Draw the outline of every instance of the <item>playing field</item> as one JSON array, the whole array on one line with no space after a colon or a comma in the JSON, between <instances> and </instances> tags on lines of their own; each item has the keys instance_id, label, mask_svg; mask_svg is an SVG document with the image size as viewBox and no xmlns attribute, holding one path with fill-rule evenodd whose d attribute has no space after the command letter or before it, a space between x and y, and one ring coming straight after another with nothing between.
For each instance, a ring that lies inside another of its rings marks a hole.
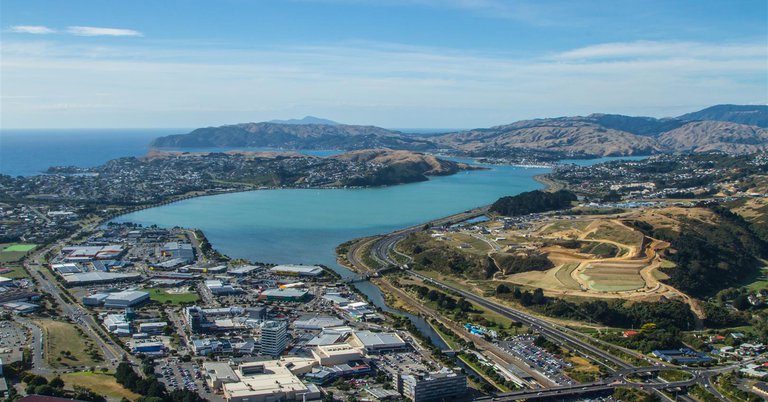
<instances>
[{"instance_id":1,"label":"playing field","mask_svg":"<svg viewBox=\"0 0 768 402\"><path fill-rule=\"evenodd\" d=\"M29 251L33 250L38 246L34 244L13 244L3 249L2 253L3 252L23 252L25 253Z\"/></svg>"},{"instance_id":2,"label":"playing field","mask_svg":"<svg viewBox=\"0 0 768 402\"><path fill-rule=\"evenodd\" d=\"M67 387L71 387L78 386L87 388L98 394L106 396L111 399L119 400L125 398L134 401L141 397L141 396L126 389L121 385L117 383L114 375L88 372L78 372L74 373L67 373L60 376Z\"/></svg>"},{"instance_id":3,"label":"playing field","mask_svg":"<svg viewBox=\"0 0 768 402\"><path fill-rule=\"evenodd\" d=\"M587 284L590 289L603 292L629 291L644 287L645 283L639 273L641 269L645 266L642 262L635 262L627 261L625 262L614 262L606 263L598 262L589 264L579 275Z\"/></svg>"},{"instance_id":4,"label":"playing field","mask_svg":"<svg viewBox=\"0 0 768 402\"><path fill-rule=\"evenodd\" d=\"M143 289L150 294L150 299L162 303L169 302L173 304L193 303L199 300L199 297L197 293L185 292L175 292L175 289L150 288L152 289Z\"/></svg>"}]
</instances>

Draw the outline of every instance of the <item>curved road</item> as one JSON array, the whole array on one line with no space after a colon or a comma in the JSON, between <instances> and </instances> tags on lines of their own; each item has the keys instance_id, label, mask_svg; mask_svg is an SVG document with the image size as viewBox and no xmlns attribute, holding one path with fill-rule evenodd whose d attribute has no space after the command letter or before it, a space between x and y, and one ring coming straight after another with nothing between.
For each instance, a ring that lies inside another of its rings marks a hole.
<instances>
[{"instance_id":1,"label":"curved road","mask_svg":"<svg viewBox=\"0 0 768 402\"><path fill-rule=\"evenodd\" d=\"M479 399L505 401L572 396L603 391L607 392L617 386L643 388L649 389L665 399L672 400L660 391L675 388L685 388L698 384L706 389L721 401L728 401L712 387L710 377L724 371L731 370L735 367L727 367L709 370L698 370L665 366L659 367L636 367L613 355L571 334L567 330L540 318L488 300L475 294L417 273L402 266L405 272L427 282L460 295L469 300L490 310L533 328L546 337L579 352L584 356L608 368L613 373L607 380L599 382L574 386L548 388L544 390L537 389L520 391ZM382 270L392 266L401 266L391 255L396 244L410 234L423 230L425 225L436 226L460 222L488 213L488 206L482 207L400 230L368 241L356 243L349 251L347 257L349 262L361 273L371 273L364 263L357 258L361 247L373 241L370 250L370 256L380 264ZM641 372L674 369L689 371L693 376L690 380L672 383L660 382L645 384L626 383L623 376ZM681 394L676 397L681 400L691 400L687 395Z\"/></svg>"}]
</instances>

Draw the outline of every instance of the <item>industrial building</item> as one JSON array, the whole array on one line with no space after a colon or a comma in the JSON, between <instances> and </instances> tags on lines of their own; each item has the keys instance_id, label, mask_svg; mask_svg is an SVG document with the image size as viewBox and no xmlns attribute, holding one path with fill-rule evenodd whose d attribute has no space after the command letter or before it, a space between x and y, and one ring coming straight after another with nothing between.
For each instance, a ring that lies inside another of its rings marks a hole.
<instances>
[{"instance_id":1,"label":"industrial building","mask_svg":"<svg viewBox=\"0 0 768 402\"><path fill-rule=\"evenodd\" d=\"M277 275L294 276L317 277L323 274L323 268L319 266L296 265L290 264L284 265L278 265L270 269L270 272Z\"/></svg>"},{"instance_id":2,"label":"industrial building","mask_svg":"<svg viewBox=\"0 0 768 402\"><path fill-rule=\"evenodd\" d=\"M221 385L226 402L267 402L283 400L294 401L318 399L321 395L320 389L313 385L308 386L301 382L289 368L287 362L280 360L245 363L233 371L238 378L238 382L225 382Z\"/></svg>"},{"instance_id":3,"label":"industrial building","mask_svg":"<svg viewBox=\"0 0 768 402\"><path fill-rule=\"evenodd\" d=\"M400 351L404 351L408 349L408 344L398 335L394 333L376 333L369 331L354 331L348 342L351 345L364 350L366 354L372 355Z\"/></svg>"},{"instance_id":4,"label":"industrial building","mask_svg":"<svg viewBox=\"0 0 768 402\"><path fill-rule=\"evenodd\" d=\"M398 374L394 380L395 384L395 389L405 397L414 402L418 402L457 397L465 394L467 390L467 379L465 375L457 373L448 369L444 369L427 375L402 375Z\"/></svg>"},{"instance_id":5,"label":"industrial building","mask_svg":"<svg viewBox=\"0 0 768 402\"><path fill-rule=\"evenodd\" d=\"M96 293L91 295L85 296L82 299L82 303L86 306L93 307L97 307L103 304L105 299L110 296L108 293Z\"/></svg>"},{"instance_id":6,"label":"industrial building","mask_svg":"<svg viewBox=\"0 0 768 402\"><path fill-rule=\"evenodd\" d=\"M264 268L261 266L250 265L246 265L235 268L232 268L227 271L228 274L234 276L247 276Z\"/></svg>"},{"instance_id":7,"label":"industrial building","mask_svg":"<svg viewBox=\"0 0 768 402\"><path fill-rule=\"evenodd\" d=\"M288 301L297 302L309 300L310 296L309 291L305 289L289 288L275 288L264 290L259 297L268 301Z\"/></svg>"},{"instance_id":8,"label":"industrial building","mask_svg":"<svg viewBox=\"0 0 768 402\"><path fill-rule=\"evenodd\" d=\"M171 259L176 259L185 261L185 263L191 263L195 260L193 248L191 244L186 243L172 242L168 242L163 245L161 252L162 256Z\"/></svg>"},{"instance_id":9,"label":"industrial building","mask_svg":"<svg viewBox=\"0 0 768 402\"><path fill-rule=\"evenodd\" d=\"M108 297L104 299L104 308L124 308L136 305L150 299L150 295L147 292L131 290L127 290L121 292L111 293Z\"/></svg>"},{"instance_id":10,"label":"industrial building","mask_svg":"<svg viewBox=\"0 0 768 402\"><path fill-rule=\"evenodd\" d=\"M221 280L206 280L205 285L211 293L213 295L229 295L242 293L244 289L238 288L228 284L224 284Z\"/></svg>"},{"instance_id":11,"label":"industrial building","mask_svg":"<svg viewBox=\"0 0 768 402\"><path fill-rule=\"evenodd\" d=\"M114 283L121 282L127 282L138 281L142 279L142 275L135 273L127 273L101 272L95 271L93 272L62 274L61 276L67 286L80 286L92 284Z\"/></svg>"},{"instance_id":12,"label":"industrial building","mask_svg":"<svg viewBox=\"0 0 768 402\"><path fill-rule=\"evenodd\" d=\"M284 321L265 321L261 326L261 353L268 356L277 357L283 352L287 344L287 323Z\"/></svg>"},{"instance_id":13,"label":"industrial building","mask_svg":"<svg viewBox=\"0 0 768 402\"><path fill-rule=\"evenodd\" d=\"M107 246L67 246L61 249L61 253L63 261L68 262L85 262L97 259L110 259L115 260L120 258L126 251L121 245L109 245Z\"/></svg>"}]
</instances>

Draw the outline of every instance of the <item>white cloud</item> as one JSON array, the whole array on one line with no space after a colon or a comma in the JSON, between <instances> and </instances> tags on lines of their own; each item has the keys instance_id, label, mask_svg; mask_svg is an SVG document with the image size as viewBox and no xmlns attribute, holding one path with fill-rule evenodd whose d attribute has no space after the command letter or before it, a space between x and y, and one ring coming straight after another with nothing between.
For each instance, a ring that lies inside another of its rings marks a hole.
<instances>
[{"instance_id":1,"label":"white cloud","mask_svg":"<svg viewBox=\"0 0 768 402\"><path fill-rule=\"evenodd\" d=\"M57 32L53 29L49 28L45 26L23 25L19 25L10 27L10 31L16 33L39 34L50 34Z\"/></svg>"},{"instance_id":2,"label":"white cloud","mask_svg":"<svg viewBox=\"0 0 768 402\"><path fill-rule=\"evenodd\" d=\"M555 55L556 59L566 60L611 59L638 59L680 57L721 58L748 57L763 57L767 54L764 44L706 44L695 42L635 41L637 42L618 42L598 44L570 50Z\"/></svg>"},{"instance_id":3,"label":"white cloud","mask_svg":"<svg viewBox=\"0 0 768 402\"><path fill-rule=\"evenodd\" d=\"M77 26L71 26L66 29L68 33L79 36L144 36L141 32L129 29L109 28L99 27Z\"/></svg>"}]
</instances>

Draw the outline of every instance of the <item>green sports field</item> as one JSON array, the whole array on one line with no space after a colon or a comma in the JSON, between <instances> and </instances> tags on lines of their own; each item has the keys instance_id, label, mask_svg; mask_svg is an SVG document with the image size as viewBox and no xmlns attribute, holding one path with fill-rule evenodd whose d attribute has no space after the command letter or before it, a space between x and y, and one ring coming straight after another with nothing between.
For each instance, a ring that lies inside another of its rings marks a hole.
<instances>
[{"instance_id":1,"label":"green sports field","mask_svg":"<svg viewBox=\"0 0 768 402\"><path fill-rule=\"evenodd\" d=\"M25 253L29 251L33 250L38 246L35 244L13 244L9 246L2 250L2 252L23 252Z\"/></svg>"}]
</instances>

